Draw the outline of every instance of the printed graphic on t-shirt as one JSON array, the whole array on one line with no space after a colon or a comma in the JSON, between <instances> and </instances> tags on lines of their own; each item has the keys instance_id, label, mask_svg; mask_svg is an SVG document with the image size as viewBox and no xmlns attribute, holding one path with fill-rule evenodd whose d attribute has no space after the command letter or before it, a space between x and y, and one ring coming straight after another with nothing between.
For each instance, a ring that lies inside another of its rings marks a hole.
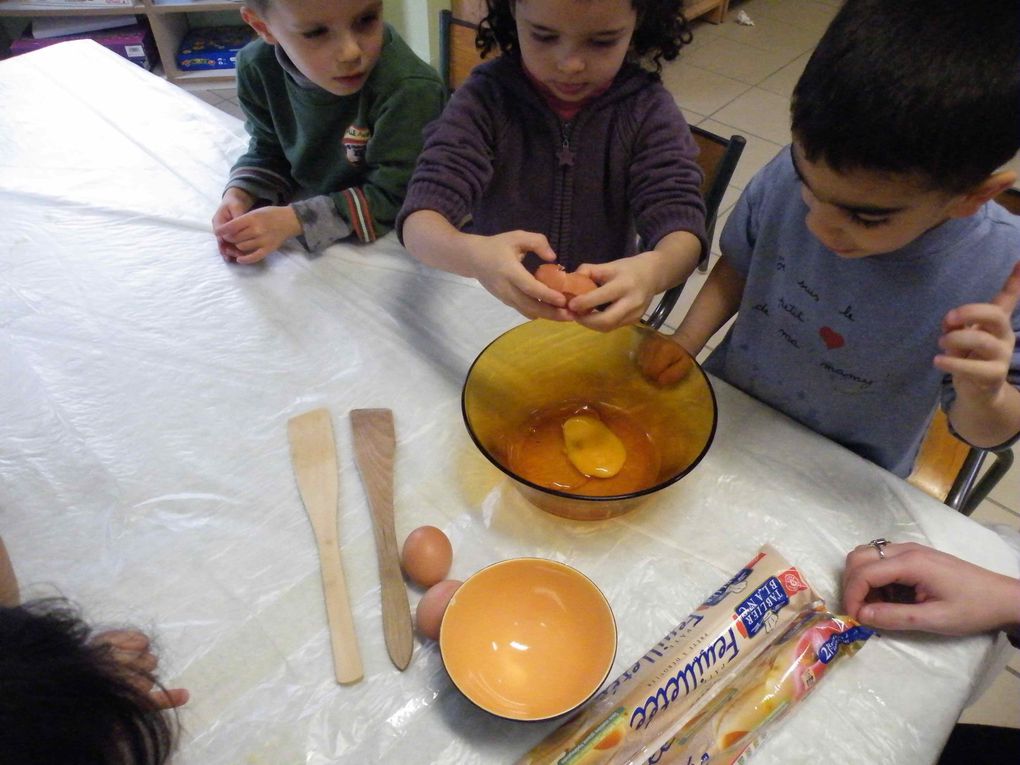
<instances>
[{"instance_id":1,"label":"printed graphic on t-shirt","mask_svg":"<svg viewBox=\"0 0 1020 765\"><path fill-rule=\"evenodd\" d=\"M370 129L366 127L362 127L352 124L346 129L343 139L343 144L347 161L354 166L359 166L364 164L367 144L371 137L371 133Z\"/></svg>"},{"instance_id":2,"label":"printed graphic on t-shirt","mask_svg":"<svg viewBox=\"0 0 1020 765\"><path fill-rule=\"evenodd\" d=\"M847 338L856 320L853 305L847 305L834 312L823 303L818 288L803 278L794 277L797 281L785 281L783 292L752 306L752 310L760 315L761 320L773 324L778 335L790 348L809 355L813 363L829 375L834 386L846 393L863 392L876 382L861 370L843 366L853 359L838 351L847 347ZM787 271L788 264L780 255L776 262L776 271Z\"/></svg>"}]
</instances>

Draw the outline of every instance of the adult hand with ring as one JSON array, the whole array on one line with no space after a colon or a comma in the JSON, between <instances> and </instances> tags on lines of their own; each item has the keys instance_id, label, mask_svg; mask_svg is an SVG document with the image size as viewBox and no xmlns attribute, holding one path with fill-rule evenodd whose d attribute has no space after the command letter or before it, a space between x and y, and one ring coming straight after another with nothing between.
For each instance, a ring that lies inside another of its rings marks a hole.
<instances>
[{"instance_id":1,"label":"adult hand with ring","mask_svg":"<svg viewBox=\"0 0 1020 765\"><path fill-rule=\"evenodd\" d=\"M909 629L951 635L975 634L995 629L1004 629L1011 633L1020 631L1020 580L993 572L951 555L917 543L892 543L882 539L878 539L857 547L847 555L843 579L843 600L845 613L863 623L874 627L894 630ZM913 596L908 599L901 596L908 592Z\"/></svg>"},{"instance_id":2,"label":"adult hand with ring","mask_svg":"<svg viewBox=\"0 0 1020 765\"><path fill-rule=\"evenodd\" d=\"M871 540L868 545L875 548L880 558L885 558L885 554L883 551L884 547L890 544L888 540L882 537Z\"/></svg>"}]
</instances>

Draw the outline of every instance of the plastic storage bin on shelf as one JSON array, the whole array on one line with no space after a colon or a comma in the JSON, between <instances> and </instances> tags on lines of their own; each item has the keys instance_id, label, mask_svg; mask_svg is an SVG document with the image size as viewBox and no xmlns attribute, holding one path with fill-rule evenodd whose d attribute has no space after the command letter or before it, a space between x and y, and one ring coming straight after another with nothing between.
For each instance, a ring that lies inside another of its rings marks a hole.
<instances>
[{"instance_id":1,"label":"plastic storage bin on shelf","mask_svg":"<svg viewBox=\"0 0 1020 765\"><path fill-rule=\"evenodd\" d=\"M127 26L45 38L36 38L28 34L12 42L10 49L11 55L17 55L55 44L74 40L91 39L109 49L148 70L152 70L159 60L154 39L148 24L143 21Z\"/></svg>"},{"instance_id":2,"label":"plastic storage bin on shelf","mask_svg":"<svg viewBox=\"0 0 1020 765\"><path fill-rule=\"evenodd\" d=\"M182 71L194 71L218 69L233 69L236 64L237 52L254 37L254 32L248 26L217 26L215 27L197 27L190 30L183 38L176 57L177 67Z\"/></svg>"}]
</instances>

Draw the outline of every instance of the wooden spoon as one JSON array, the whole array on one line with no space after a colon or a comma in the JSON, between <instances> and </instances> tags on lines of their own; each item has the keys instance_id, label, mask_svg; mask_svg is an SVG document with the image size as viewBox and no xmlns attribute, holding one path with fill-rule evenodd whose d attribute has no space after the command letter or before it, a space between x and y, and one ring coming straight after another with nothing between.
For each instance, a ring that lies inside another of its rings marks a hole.
<instances>
[{"instance_id":1,"label":"wooden spoon","mask_svg":"<svg viewBox=\"0 0 1020 765\"><path fill-rule=\"evenodd\" d=\"M394 527L393 482L393 460L395 449L395 431L392 411L388 409L360 409L350 411L356 462L364 484L371 508L381 584L382 611L385 643L392 663L402 671L410 664L413 648L413 631L407 594L401 571Z\"/></svg>"},{"instance_id":2,"label":"wooden spoon","mask_svg":"<svg viewBox=\"0 0 1020 765\"><path fill-rule=\"evenodd\" d=\"M338 473L335 443L329 410L316 409L288 420L288 433L293 467L301 497L312 525L317 544L329 627L336 681L341 684L355 683L364 676L342 565L338 540Z\"/></svg>"}]
</instances>

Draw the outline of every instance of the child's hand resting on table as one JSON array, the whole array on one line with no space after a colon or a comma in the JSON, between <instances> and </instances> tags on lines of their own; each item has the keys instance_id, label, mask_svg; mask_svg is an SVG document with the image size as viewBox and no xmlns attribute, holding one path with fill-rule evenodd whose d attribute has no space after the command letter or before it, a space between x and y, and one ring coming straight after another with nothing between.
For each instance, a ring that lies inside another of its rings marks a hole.
<instances>
[{"instance_id":1,"label":"child's hand resting on table","mask_svg":"<svg viewBox=\"0 0 1020 765\"><path fill-rule=\"evenodd\" d=\"M221 226L246 213L254 206L256 200L253 196L239 188L231 187L225 191L212 220L212 224L220 254L227 262L234 262L236 258L244 254L232 244L228 242L216 232Z\"/></svg>"},{"instance_id":2,"label":"child's hand resting on table","mask_svg":"<svg viewBox=\"0 0 1020 765\"><path fill-rule=\"evenodd\" d=\"M255 200L249 193L232 186L226 191L213 219L213 227L220 253L225 260L246 264L259 262L280 247L288 238L301 235L303 228L292 206L268 206L252 210Z\"/></svg>"},{"instance_id":3,"label":"child's hand resting on table","mask_svg":"<svg viewBox=\"0 0 1020 765\"><path fill-rule=\"evenodd\" d=\"M1012 634L1020 628L1020 580L998 574L938 550L914 543L893 543L882 546L883 558L872 545L860 545L847 555L843 579L843 604L848 615L869 626L894 630L916 630L951 635L965 635L1003 629ZM913 591L912 602L901 602L905 597L889 603L888 585L899 585L901 590Z\"/></svg>"}]
</instances>

